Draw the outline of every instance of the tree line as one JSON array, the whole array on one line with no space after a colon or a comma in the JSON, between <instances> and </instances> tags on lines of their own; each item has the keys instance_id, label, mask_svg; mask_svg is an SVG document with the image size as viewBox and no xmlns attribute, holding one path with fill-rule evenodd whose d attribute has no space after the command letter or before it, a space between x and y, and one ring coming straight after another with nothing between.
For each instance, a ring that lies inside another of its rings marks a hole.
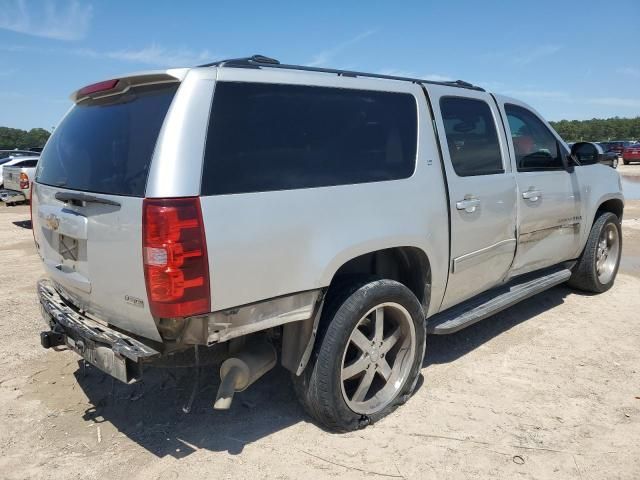
<instances>
[{"instance_id":1,"label":"tree line","mask_svg":"<svg viewBox=\"0 0 640 480\"><path fill-rule=\"evenodd\" d=\"M39 147L43 147L50 136L50 132L42 128L34 128L28 131L19 129L4 127L0 127L0 150L21 149L25 149Z\"/></svg>"},{"instance_id":2,"label":"tree line","mask_svg":"<svg viewBox=\"0 0 640 480\"><path fill-rule=\"evenodd\" d=\"M626 118L612 117L614 118L583 120L563 120L555 122L549 122L552 126L563 139L568 142L585 141L593 141L597 142L601 141L620 140L640 140L640 117L630 118Z\"/></svg>"}]
</instances>

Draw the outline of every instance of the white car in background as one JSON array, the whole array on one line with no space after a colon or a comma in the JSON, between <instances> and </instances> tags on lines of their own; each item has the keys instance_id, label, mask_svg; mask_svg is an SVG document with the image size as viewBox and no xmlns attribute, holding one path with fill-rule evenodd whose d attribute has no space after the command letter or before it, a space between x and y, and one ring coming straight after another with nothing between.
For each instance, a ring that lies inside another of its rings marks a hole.
<instances>
[{"instance_id":1,"label":"white car in background","mask_svg":"<svg viewBox=\"0 0 640 480\"><path fill-rule=\"evenodd\" d=\"M2 188L0 188L0 201L8 205L30 200L31 194L31 183L35 175L39 159L38 155L29 157L20 157L9 166L9 161L2 166Z\"/></svg>"},{"instance_id":2,"label":"white car in background","mask_svg":"<svg viewBox=\"0 0 640 480\"><path fill-rule=\"evenodd\" d=\"M30 155L32 156L9 156L5 158L0 158L0 188L4 187L3 173L5 165L7 167L13 166L20 167L27 167L35 163L37 163L39 156L35 154Z\"/></svg>"}]
</instances>

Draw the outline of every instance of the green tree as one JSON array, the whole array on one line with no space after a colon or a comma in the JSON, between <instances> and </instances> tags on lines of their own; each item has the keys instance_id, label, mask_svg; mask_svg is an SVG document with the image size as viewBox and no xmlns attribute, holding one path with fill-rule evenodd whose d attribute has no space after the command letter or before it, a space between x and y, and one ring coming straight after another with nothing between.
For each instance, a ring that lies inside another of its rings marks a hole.
<instances>
[{"instance_id":1,"label":"green tree","mask_svg":"<svg viewBox=\"0 0 640 480\"><path fill-rule=\"evenodd\" d=\"M576 120L562 120L550 123L562 138L569 142L584 141L593 141L597 142L601 141L618 140L640 140L640 117L630 118L624 118L614 117L605 119L594 119L580 121Z\"/></svg>"},{"instance_id":2,"label":"green tree","mask_svg":"<svg viewBox=\"0 0 640 480\"><path fill-rule=\"evenodd\" d=\"M35 147L43 147L50 136L50 132L42 128L35 128L28 131L6 127L0 127L0 150L15 149L13 148L24 149Z\"/></svg>"}]
</instances>

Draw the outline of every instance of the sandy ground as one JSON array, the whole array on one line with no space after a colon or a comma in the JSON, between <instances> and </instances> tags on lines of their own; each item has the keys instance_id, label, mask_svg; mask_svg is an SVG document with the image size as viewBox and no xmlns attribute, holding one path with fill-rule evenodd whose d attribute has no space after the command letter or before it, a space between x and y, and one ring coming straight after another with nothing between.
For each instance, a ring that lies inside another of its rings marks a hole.
<instances>
[{"instance_id":1,"label":"sandy ground","mask_svg":"<svg viewBox=\"0 0 640 480\"><path fill-rule=\"evenodd\" d=\"M640 163L635 163L628 165L623 165L621 161L618 167L618 170L622 176L640 176Z\"/></svg>"},{"instance_id":2,"label":"sandy ground","mask_svg":"<svg viewBox=\"0 0 640 480\"><path fill-rule=\"evenodd\" d=\"M229 412L214 412L210 406L218 382L214 369L205 369L203 386L192 413L186 416L179 409L189 395L190 378L188 371L149 370L144 382L130 387L114 382L91 366L83 372L75 353L43 351L38 342L42 325L33 286L42 270L33 247L28 207L0 208L0 367L0 478L110 479L313 478L469 478L640 479L640 240L640 201L628 203L624 224L624 259L616 284L610 292L596 296L580 294L563 287L555 288L452 336L430 336L422 380L414 398L387 419L365 430L343 435L329 434L310 422L294 399L287 372L279 368L269 373L252 388L238 396Z\"/></svg>"}]
</instances>

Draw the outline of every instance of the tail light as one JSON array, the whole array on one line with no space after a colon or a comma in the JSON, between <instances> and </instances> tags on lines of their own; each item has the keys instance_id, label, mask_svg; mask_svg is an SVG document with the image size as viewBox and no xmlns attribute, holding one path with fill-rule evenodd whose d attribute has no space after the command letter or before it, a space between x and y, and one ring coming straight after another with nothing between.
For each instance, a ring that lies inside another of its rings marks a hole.
<instances>
[{"instance_id":1,"label":"tail light","mask_svg":"<svg viewBox=\"0 0 640 480\"><path fill-rule=\"evenodd\" d=\"M160 199L145 199L143 206L143 258L147 293L152 315L165 318L186 317L210 312L210 298L208 261L204 228L199 198Z\"/></svg>"},{"instance_id":2,"label":"tail light","mask_svg":"<svg viewBox=\"0 0 640 480\"><path fill-rule=\"evenodd\" d=\"M29 188L29 179L27 174L23 172L21 172L19 178L19 188L25 190Z\"/></svg>"}]
</instances>

